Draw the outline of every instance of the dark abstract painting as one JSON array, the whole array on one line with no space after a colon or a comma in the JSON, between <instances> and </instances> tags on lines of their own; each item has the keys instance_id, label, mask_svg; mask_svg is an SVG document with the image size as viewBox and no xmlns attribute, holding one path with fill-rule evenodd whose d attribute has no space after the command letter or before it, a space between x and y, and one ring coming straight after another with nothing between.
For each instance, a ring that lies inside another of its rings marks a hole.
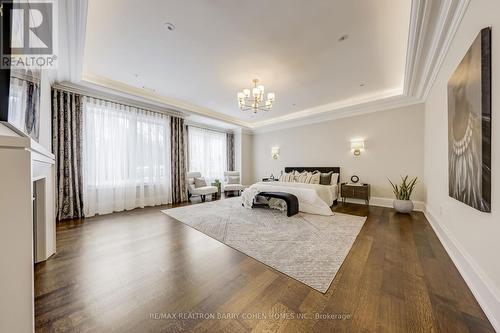
<instances>
[{"instance_id":1,"label":"dark abstract painting","mask_svg":"<svg viewBox=\"0 0 500 333\"><path fill-rule=\"evenodd\" d=\"M454 198L472 207L484 212L491 212L491 28L485 28L478 35L448 82L448 129L449 145L448 149L449 167L449 195Z\"/></svg>"}]
</instances>

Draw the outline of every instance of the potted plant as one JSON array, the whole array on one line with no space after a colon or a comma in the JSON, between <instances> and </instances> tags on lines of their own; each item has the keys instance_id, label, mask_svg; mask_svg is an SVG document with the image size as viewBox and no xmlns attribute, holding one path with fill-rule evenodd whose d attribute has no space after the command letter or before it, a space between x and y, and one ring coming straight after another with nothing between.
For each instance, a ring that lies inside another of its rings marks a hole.
<instances>
[{"instance_id":1,"label":"potted plant","mask_svg":"<svg viewBox=\"0 0 500 333\"><path fill-rule=\"evenodd\" d=\"M213 184L212 185L217 187L218 189L218 194L220 197L221 191L221 183L219 179L215 179Z\"/></svg>"},{"instance_id":2,"label":"potted plant","mask_svg":"<svg viewBox=\"0 0 500 333\"><path fill-rule=\"evenodd\" d=\"M408 175L404 177L401 177L402 183L398 185L394 185L389 179L389 181L393 188L394 193L396 198L393 202L393 206L396 211L400 213L410 213L414 207L413 203L410 199L412 193L415 187L417 181L417 177L410 180L408 180L409 176Z\"/></svg>"}]
</instances>

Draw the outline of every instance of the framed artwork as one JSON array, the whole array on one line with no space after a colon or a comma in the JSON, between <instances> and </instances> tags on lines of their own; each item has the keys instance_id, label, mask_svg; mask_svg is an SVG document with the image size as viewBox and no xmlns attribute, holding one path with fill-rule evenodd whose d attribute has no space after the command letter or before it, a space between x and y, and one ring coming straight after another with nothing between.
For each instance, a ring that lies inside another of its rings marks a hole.
<instances>
[{"instance_id":1,"label":"framed artwork","mask_svg":"<svg viewBox=\"0 0 500 333\"><path fill-rule=\"evenodd\" d=\"M484 28L479 34L474 41L448 82L448 150L449 172L449 196L470 206L483 212L491 212L491 28Z\"/></svg>"}]
</instances>

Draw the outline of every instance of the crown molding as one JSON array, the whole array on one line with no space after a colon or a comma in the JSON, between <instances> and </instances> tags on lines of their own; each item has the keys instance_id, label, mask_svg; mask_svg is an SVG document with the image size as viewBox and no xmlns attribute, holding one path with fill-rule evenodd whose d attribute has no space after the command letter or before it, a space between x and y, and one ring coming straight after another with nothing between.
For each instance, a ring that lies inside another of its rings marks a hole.
<instances>
[{"instance_id":1,"label":"crown molding","mask_svg":"<svg viewBox=\"0 0 500 333\"><path fill-rule=\"evenodd\" d=\"M229 129L218 127L213 125L209 125L201 123L195 121L187 120L186 118L185 123L185 125L189 126L196 127L213 131L217 132L233 134L236 132L234 129Z\"/></svg>"},{"instance_id":2,"label":"crown molding","mask_svg":"<svg viewBox=\"0 0 500 333\"><path fill-rule=\"evenodd\" d=\"M91 85L87 83L85 84L79 84L65 81L52 84L52 88L59 89L93 98L105 100L119 104L123 104L138 108L152 111L177 117L183 118L185 117L184 113L168 108L158 103L154 103L150 100L134 98L124 94L115 92L111 92L106 89L96 89Z\"/></svg>"},{"instance_id":3,"label":"crown molding","mask_svg":"<svg viewBox=\"0 0 500 333\"><path fill-rule=\"evenodd\" d=\"M421 62L422 52L423 37L426 33L427 27L424 23L428 14L428 6L429 2L424 0L413 0L411 7L409 32L407 46L403 94L407 96L413 95L412 92L415 85L415 74L417 71L417 65Z\"/></svg>"},{"instance_id":4,"label":"crown molding","mask_svg":"<svg viewBox=\"0 0 500 333\"><path fill-rule=\"evenodd\" d=\"M433 85L448 50L470 1L471 0L445 0L436 3L431 0L414 0L412 3L412 8L405 75L405 84L403 90L405 95L415 97L419 99L426 100L429 92ZM440 5L435 9L436 4ZM434 26L434 30L429 28Z\"/></svg>"},{"instance_id":5,"label":"crown molding","mask_svg":"<svg viewBox=\"0 0 500 333\"><path fill-rule=\"evenodd\" d=\"M232 124L242 128L242 133L249 134L277 129L297 126L353 116L421 103L425 101L441 67L442 63L470 1L471 0L444 0L437 2L430 0L412 0L403 87L319 106L264 120L250 122L183 101L171 99L156 93L90 73L84 73L83 82L105 89L142 99L146 102L158 104L165 108L171 109L186 114L195 114Z\"/></svg>"},{"instance_id":6,"label":"crown molding","mask_svg":"<svg viewBox=\"0 0 500 333\"><path fill-rule=\"evenodd\" d=\"M470 0L464 0L454 1L450 0L450 7L449 5L441 23L441 32L436 42L438 46L432 55L433 57L433 64L430 70L426 73L425 77L427 80L423 87L420 95L425 100L426 100L444 61L444 59L449 49L467 9L470 2Z\"/></svg>"},{"instance_id":7,"label":"crown molding","mask_svg":"<svg viewBox=\"0 0 500 333\"><path fill-rule=\"evenodd\" d=\"M424 100L402 95L397 95L370 101L365 103L346 106L327 111L310 117L300 117L292 120L284 121L280 121L269 123L252 129L254 133L264 133L284 129L308 125L322 122L351 117L377 112L389 110L413 105L422 104Z\"/></svg>"},{"instance_id":8,"label":"crown molding","mask_svg":"<svg viewBox=\"0 0 500 333\"><path fill-rule=\"evenodd\" d=\"M167 108L183 112L192 113L218 120L239 126L248 127L248 123L239 119L214 111L210 109L194 105L183 101L171 99L156 93L120 82L87 72L83 74L82 81L85 83L89 83L102 88L109 89L115 92L124 93L128 95L155 102L160 104Z\"/></svg>"},{"instance_id":9,"label":"crown molding","mask_svg":"<svg viewBox=\"0 0 500 333\"><path fill-rule=\"evenodd\" d=\"M392 90L362 96L333 103L326 104L310 108L265 120L254 122L250 124L251 129L258 128L275 124L292 121L300 119L309 119L323 116L327 113L333 113L333 111L344 110L348 108L359 106L368 103L377 103L377 101L396 96L401 96L401 89L397 88Z\"/></svg>"}]
</instances>

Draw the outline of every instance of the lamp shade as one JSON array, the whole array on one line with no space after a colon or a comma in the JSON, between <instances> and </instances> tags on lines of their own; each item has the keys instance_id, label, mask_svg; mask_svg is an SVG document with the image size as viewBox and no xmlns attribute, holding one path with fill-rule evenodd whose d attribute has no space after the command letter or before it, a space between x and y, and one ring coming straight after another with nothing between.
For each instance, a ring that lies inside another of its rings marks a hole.
<instances>
[{"instance_id":1,"label":"lamp shade","mask_svg":"<svg viewBox=\"0 0 500 333\"><path fill-rule=\"evenodd\" d=\"M351 141L351 150L360 150L364 149L365 145L363 140L354 140L356 141Z\"/></svg>"},{"instance_id":2,"label":"lamp shade","mask_svg":"<svg viewBox=\"0 0 500 333\"><path fill-rule=\"evenodd\" d=\"M271 148L271 154L272 158L276 160L277 159L279 158L280 151L280 147L276 147L276 146Z\"/></svg>"}]
</instances>

